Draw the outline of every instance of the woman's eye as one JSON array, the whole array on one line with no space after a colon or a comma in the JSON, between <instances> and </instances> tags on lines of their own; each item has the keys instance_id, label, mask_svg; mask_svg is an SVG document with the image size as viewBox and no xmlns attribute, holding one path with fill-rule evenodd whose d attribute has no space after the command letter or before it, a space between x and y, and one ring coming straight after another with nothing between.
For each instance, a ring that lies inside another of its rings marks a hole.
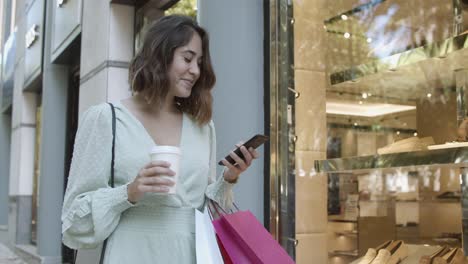
<instances>
[{"instance_id":1,"label":"woman's eye","mask_svg":"<svg viewBox=\"0 0 468 264\"><path fill-rule=\"evenodd\" d=\"M191 61L191 59L184 57L185 62L190 63Z\"/></svg>"}]
</instances>

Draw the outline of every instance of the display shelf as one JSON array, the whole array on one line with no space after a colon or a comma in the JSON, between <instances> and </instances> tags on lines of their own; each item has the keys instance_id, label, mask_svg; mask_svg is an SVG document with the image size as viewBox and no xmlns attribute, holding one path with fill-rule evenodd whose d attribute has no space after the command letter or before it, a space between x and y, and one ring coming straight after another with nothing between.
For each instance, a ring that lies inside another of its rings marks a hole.
<instances>
[{"instance_id":1,"label":"display shelf","mask_svg":"<svg viewBox=\"0 0 468 264\"><path fill-rule=\"evenodd\" d=\"M328 217L328 221L330 222L334 222L351 223L357 223L357 220L349 219L350 218L345 218L344 215L329 215Z\"/></svg>"},{"instance_id":2,"label":"display shelf","mask_svg":"<svg viewBox=\"0 0 468 264\"><path fill-rule=\"evenodd\" d=\"M424 245L419 245L407 244L408 248L408 256L399 263L403 264L407 264L420 263L421 256L430 255L440 248L440 246ZM351 263L352 264L356 264L360 262L361 258L360 258Z\"/></svg>"},{"instance_id":3,"label":"display shelf","mask_svg":"<svg viewBox=\"0 0 468 264\"><path fill-rule=\"evenodd\" d=\"M432 150L423 151L407 152L389 154L354 157L346 158L323 160L319 160L315 161L315 170L320 173L332 173L356 171L361 170L378 169L413 166L432 165L451 165L460 167L468 164L468 147L459 147L457 148L452 148Z\"/></svg>"},{"instance_id":4,"label":"display shelf","mask_svg":"<svg viewBox=\"0 0 468 264\"><path fill-rule=\"evenodd\" d=\"M329 251L329 256L345 256L354 257L358 257L359 255L357 250L347 251L339 250Z\"/></svg>"},{"instance_id":5,"label":"display shelf","mask_svg":"<svg viewBox=\"0 0 468 264\"><path fill-rule=\"evenodd\" d=\"M464 34L456 36L447 39L422 46L402 52L364 64L353 66L345 70L339 72L335 72L330 75L331 84L333 85L358 79L370 75L395 69L399 67L419 62L433 58L443 58L454 52L467 48L468 48L468 34Z\"/></svg>"},{"instance_id":6,"label":"display shelf","mask_svg":"<svg viewBox=\"0 0 468 264\"><path fill-rule=\"evenodd\" d=\"M345 230L341 231L337 231L334 233L338 236L355 237L358 235L358 231L356 230Z\"/></svg>"}]
</instances>

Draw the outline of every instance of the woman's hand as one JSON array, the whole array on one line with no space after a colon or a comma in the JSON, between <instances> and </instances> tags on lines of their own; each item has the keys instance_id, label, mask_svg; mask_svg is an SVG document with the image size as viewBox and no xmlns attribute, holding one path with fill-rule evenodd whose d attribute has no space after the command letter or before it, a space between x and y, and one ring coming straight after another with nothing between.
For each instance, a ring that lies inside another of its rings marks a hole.
<instances>
[{"instance_id":1,"label":"woman's hand","mask_svg":"<svg viewBox=\"0 0 468 264\"><path fill-rule=\"evenodd\" d=\"M236 147L240 147L240 149L245 159L240 158L233 150L229 155L236 163L234 166L225 159L222 160L222 162L227 168L224 173L224 178L227 182L234 183L238 180L239 175L247 169L251 164L253 160L258 158L259 154L256 150L252 148L248 149L241 144L237 144Z\"/></svg>"},{"instance_id":2,"label":"woman's hand","mask_svg":"<svg viewBox=\"0 0 468 264\"><path fill-rule=\"evenodd\" d=\"M132 203L138 202L143 196L146 192L153 193L165 193L169 192L169 188L175 184L173 180L164 176L169 176L171 177L175 175L175 172L169 169L170 167L169 163L165 161L153 161L148 163L144 168L140 170L137 176L132 183L128 184L127 187L128 201Z\"/></svg>"}]
</instances>

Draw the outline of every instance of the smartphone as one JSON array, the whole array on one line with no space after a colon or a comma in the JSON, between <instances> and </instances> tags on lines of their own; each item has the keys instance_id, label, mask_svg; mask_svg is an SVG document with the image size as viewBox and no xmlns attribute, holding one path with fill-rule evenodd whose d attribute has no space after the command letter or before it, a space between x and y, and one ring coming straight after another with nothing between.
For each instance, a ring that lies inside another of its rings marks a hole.
<instances>
[{"instance_id":1,"label":"smartphone","mask_svg":"<svg viewBox=\"0 0 468 264\"><path fill-rule=\"evenodd\" d=\"M258 134L257 134L243 144L247 149L252 148L256 149L257 148L269 140L269 137L264 135ZM240 149L240 147L239 147L234 150L234 151L240 158L245 159L243 154ZM228 162L234 165L236 164L236 163L233 158L228 155L225 158ZM218 165L225 165L220 161L219 161Z\"/></svg>"}]
</instances>

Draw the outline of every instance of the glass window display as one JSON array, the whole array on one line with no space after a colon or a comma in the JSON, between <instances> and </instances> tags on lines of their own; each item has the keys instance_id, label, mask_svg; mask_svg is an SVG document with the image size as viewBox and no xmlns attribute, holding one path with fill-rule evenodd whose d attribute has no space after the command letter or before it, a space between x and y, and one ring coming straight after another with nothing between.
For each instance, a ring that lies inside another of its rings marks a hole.
<instances>
[{"instance_id":1,"label":"glass window display","mask_svg":"<svg viewBox=\"0 0 468 264\"><path fill-rule=\"evenodd\" d=\"M444 263L459 263L468 249L463 248L468 216L464 212L468 205L464 198L468 141L467 140L468 34L468 2L461 0L446 1L432 0L391 0L285 1L277 0L270 7L271 24L279 25L270 36L282 45L272 42L270 55L275 59L271 74L271 116L272 138L278 139L272 146L272 176L280 186L279 221L279 237L294 241L296 245L290 252L295 255L297 263L397 263L430 263L437 258ZM287 219L293 212L295 221L286 226Z\"/></svg>"}]
</instances>

